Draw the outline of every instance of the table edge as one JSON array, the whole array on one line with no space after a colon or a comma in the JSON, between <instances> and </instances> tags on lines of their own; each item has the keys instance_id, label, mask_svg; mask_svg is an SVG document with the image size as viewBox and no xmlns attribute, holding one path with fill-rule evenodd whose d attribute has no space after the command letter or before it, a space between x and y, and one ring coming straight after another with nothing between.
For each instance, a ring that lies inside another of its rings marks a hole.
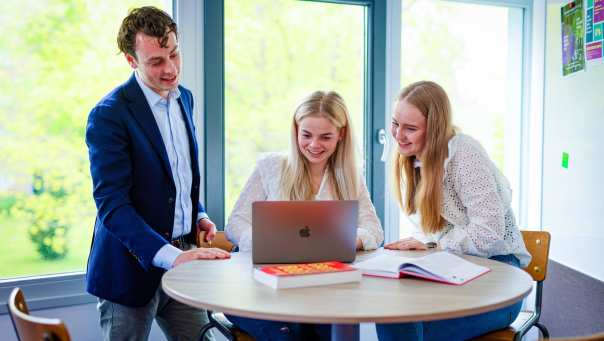
<instances>
[{"instance_id":1,"label":"table edge","mask_svg":"<svg viewBox=\"0 0 604 341\"><path fill-rule=\"evenodd\" d=\"M293 314L289 315L281 314L262 313L257 311L243 310L222 306L218 304L208 304L193 300L172 290L168 287L164 285L164 277L162 277L161 284L164 291L168 296L181 303L198 308L209 310L215 312L251 318L276 321L282 321L306 323L334 323L338 324L375 323L387 323L429 321L448 319L469 316L492 311L508 306L521 300L529 295L532 290L533 286L529 286L526 291L512 298L496 304L490 304L483 307L438 313L434 313L409 317L402 316L377 318L374 316L341 317L335 316L308 316Z\"/></svg>"}]
</instances>

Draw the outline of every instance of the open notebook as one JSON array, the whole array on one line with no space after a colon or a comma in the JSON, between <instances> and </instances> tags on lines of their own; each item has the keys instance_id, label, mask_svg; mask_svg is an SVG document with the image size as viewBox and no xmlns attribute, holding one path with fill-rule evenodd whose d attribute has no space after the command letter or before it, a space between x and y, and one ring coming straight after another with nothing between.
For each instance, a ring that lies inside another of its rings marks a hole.
<instances>
[{"instance_id":1,"label":"open notebook","mask_svg":"<svg viewBox=\"0 0 604 341\"><path fill-rule=\"evenodd\" d=\"M490 271L489 268L475 264L451 253L442 251L429 254L425 256L417 258L404 257L391 254L382 254L367 260L355 263L354 266L362 271L364 275L394 278L398 278L407 275L450 284L461 285Z\"/></svg>"}]
</instances>

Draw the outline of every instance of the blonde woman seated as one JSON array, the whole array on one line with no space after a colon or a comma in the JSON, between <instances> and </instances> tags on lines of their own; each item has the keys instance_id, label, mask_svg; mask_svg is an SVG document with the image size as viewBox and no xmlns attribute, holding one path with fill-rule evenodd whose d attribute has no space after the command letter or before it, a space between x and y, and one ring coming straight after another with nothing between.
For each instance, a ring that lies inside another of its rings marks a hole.
<instances>
[{"instance_id":1,"label":"blonde woman seated","mask_svg":"<svg viewBox=\"0 0 604 341\"><path fill-rule=\"evenodd\" d=\"M455 132L452 123L450 103L447 94L438 84L426 80L408 85L399 95L392 118L391 133L398 145L398 152L394 161L395 188L402 210L414 224L417 230L413 237L407 238L385 245L386 249L411 250L424 250L429 246L463 254L468 254L497 260L518 267L525 267L530 261L531 256L526 249L510 206L511 192L508 181L491 160L479 142L469 136ZM379 340L466 340L497 329L505 328L514 321L520 310L522 301L495 311L462 318L426 322L376 325Z\"/></svg>"},{"instance_id":2,"label":"blonde woman seated","mask_svg":"<svg viewBox=\"0 0 604 341\"><path fill-rule=\"evenodd\" d=\"M380 246L383 241L383 232L355 157L355 146L348 111L342 97L335 92L316 91L305 98L295 111L292 125L290 150L288 155L273 153L266 154L257 161L256 167L243 189L234 207L226 227L226 236L244 252L252 249L252 203L256 201L275 200L359 200L359 211L357 235L357 250L371 250ZM325 338L329 339L329 326L317 326L280 322L258 320L229 316L230 320L259 340L287 340Z\"/></svg>"}]
</instances>

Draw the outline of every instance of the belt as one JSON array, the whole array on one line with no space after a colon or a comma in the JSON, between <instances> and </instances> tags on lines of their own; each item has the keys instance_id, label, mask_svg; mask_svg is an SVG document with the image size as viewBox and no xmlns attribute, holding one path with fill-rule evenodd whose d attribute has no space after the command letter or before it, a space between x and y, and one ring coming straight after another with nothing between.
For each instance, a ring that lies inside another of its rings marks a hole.
<instances>
[{"instance_id":1,"label":"belt","mask_svg":"<svg viewBox=\"0 0 604 341\"><path fill-rule=\"evenodd\" d=\"M185 244L185 242L183 236L181 236L171 241L171 245L172 245L179 249L184 250Z\"/></svg>"}]
</instances>

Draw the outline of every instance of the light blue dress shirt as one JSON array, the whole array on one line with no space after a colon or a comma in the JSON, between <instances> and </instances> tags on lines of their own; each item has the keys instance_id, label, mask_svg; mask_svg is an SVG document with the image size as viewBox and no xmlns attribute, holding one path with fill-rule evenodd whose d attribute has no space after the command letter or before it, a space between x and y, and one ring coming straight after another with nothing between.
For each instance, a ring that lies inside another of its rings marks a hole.
<instances>
[{"instance_id":1,"label":"light blue dress shirt","mask_svg":"<svg viewBox=\"0 0 604 341\"><path fill-rule=\"evenodd\" d=\"M160 132L167 153L176 190L174 220L172 240L191 232L192 214L192 204L190 195L192 184L192 177L190 151L186 127L177 99L181 96L178 88L170 91L167 98L163 98L144 83L135 70L135 77L151 109ZM177 257L182 251L170 244L166 244L157 252L152 261L153 265L169 270ZM204 212L196 216L197 220L208 217Z\"/></svg>"}]
</instances>

